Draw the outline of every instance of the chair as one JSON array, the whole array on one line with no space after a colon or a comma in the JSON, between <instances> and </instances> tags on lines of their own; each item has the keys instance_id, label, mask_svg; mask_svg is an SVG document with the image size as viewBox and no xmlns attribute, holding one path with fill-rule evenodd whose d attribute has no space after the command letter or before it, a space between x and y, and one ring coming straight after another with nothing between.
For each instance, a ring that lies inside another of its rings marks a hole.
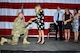
<instances>
[{"instance_id":1,"label":"chair","mask_svg":"<svg viewBox=\"0 0 80 53\"><path fill-rule=\"evenodd\" d=\"M51 33L52 34L56 34L55 23L51 23L49 26L49 30L47 38L49 39Z\"/></svg>"}]
</instances>

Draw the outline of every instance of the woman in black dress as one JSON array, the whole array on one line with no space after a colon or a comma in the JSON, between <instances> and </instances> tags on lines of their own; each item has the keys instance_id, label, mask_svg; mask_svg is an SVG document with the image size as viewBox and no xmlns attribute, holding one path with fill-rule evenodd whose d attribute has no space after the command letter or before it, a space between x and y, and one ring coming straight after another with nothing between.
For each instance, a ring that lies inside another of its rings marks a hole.
<instances>
[{"instance_id":1,"label":"woman in black dress","mask_svg":"<svg viewBox=\"0 0 80 53\"><path fill-rule=\"evenodd\" d=\"M63 25L64 23L63 27L65 32L65 42L68 42L70 38L70 34L71 24L72 16L68 8L65 9L65 14L63 16Z\"/></svg>"}]
</instances>

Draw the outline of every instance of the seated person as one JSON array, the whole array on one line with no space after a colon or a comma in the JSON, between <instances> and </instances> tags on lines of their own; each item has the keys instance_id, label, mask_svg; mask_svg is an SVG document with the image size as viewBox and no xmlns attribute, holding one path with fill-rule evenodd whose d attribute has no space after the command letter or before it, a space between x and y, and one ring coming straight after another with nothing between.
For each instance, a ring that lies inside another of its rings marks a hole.
<instances>
[{"instance_id":1,"label":"seated person","mask_svg":"<svg viewBox=\"0 0 80 53\"><path fill-rule=\"evenodd\" d=\"M23 13L19 12L18 15L18 16L14 21L14 23L11 35L12 35L12 40L2 37L1 40L0 44L2 45L6 42L9 44L13 45L17 45L17 44L19 40L20 35L23 34L24 34L23 43L24 44L29 44L31 43L27 41L28 31L28 29L23 27L26 27L24 26L31 22L31 20L30 20L26 23L22 21L23 19Z\"/></svg>"}]
</instances>

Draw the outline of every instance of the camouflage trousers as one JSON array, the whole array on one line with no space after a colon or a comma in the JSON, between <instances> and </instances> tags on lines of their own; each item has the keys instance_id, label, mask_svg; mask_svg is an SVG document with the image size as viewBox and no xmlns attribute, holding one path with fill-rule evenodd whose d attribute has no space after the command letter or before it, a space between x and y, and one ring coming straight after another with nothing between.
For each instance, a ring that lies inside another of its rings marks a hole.
<instances>
[{"instance_id":1,"label":"camouflage trousers","mask_svg":"<svg viewBox=\"0 0 80 53\"><path fill-rule=\"evenodd\" d=\"M17 32L20 32L18 33L13 34L12 40L8 39L7 40L8 44L14 45L18 45L17 44L19 40L19 38L21 34L24 34L24 38L22 39L27 39L28 34L28 30L25 29Z\"/></svg>"}]
</instances>

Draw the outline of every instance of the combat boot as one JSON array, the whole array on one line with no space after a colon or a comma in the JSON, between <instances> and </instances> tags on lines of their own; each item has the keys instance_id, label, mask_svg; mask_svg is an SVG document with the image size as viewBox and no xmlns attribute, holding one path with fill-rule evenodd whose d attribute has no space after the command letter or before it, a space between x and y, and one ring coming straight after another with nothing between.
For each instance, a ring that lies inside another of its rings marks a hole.
<instances>
[{"instance_id":1,"label":"combat boot","mask_svg":"<svg viewBox=\"0 0 80 53\"><path fill-rule=\"evenodd\" d=\"M7 39L2 37L1 40L0 44L3 45L6 41L7 43Z\"/></svg>"},{"instance_id":2,"label":"combat boot","mask_svg":"<svg viewBox=\"0 0 80 53\"><path fill-rule=\"evenodd\" d=\"M23 39L23 44L30 44L30 42L29 42L25 39Z\"/></svg>"}]
</instances>

